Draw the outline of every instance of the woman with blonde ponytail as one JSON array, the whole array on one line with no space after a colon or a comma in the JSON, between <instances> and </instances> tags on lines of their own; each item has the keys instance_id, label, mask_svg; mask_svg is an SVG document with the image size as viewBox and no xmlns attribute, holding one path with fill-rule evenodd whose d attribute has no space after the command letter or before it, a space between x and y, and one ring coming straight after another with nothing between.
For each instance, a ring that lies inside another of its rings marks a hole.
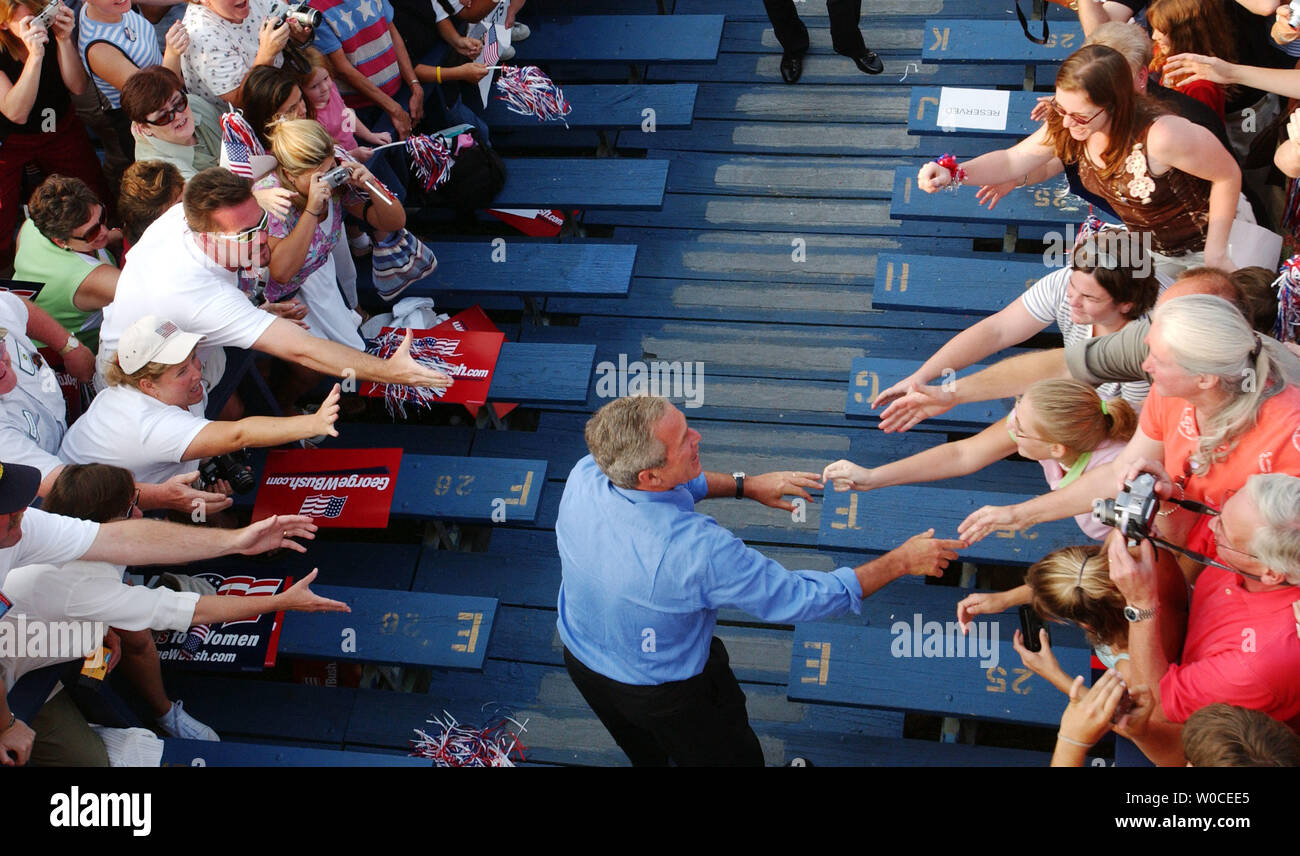
<instances>
[{"instance_id":1,"label":"woman with blonde ponytail","mask_svg":"<svg viewBox=\"0 0 1300 856\"><path fill-rule=\"evenodd\" d=\"M1089 385L1076 380L1050 379L1036 382L1021 396L1006 420L1001 420L974 437L945 444L871 470L842 459L825 467L822 481L834 483L835 490L864 490L967 475L1015 453L1041 463L1049 489L1068 485L1085 472L1111 461L1124 447L1137 425L1137 416L1130 405L1121 399L1106 401ZM1075 517L1084 534L1100 540L1109 530L1086 513Z\"/></svg>"},{"instance_id":2,"label":"woman with blonde ponytail","mask_svg":"<svg viewBox=\"0 0 1300 856\"><path fill-rule=\"evenodd\" d=\"M278 167L255 184L255 189L284 188L291 191L287 213L269 212L270 278L266 291L267 301L280 302L296 297L307 306L306 325L316 335L363 350L365 345L357 329L361 319L347 305L338 285L333 252L342 237L344 212L369 222L381 241L406 224L402 206L375 193L367 202L358 192L368 182L378 184L366 167L349 159L340 162L333 138L321 124L311 119L274 119L267 130L271 150ZM341 165L351 174L341 187L332 188L323 181L325 175Z\"/></svg>"},{"instance_id":3,"label":"woman with blonde ponytail","mask_svg":"<svg viewBox=\"0 0 1300 856\"><path fill-rule=\"evenodd\" d=\"M1156 309L1147 341L1149 353L1142 367L1151 376L1152 389L1142 412L1138 430L1120 456L1063 490L1014 506L980 508L958 527L962 538L976 540L997 529L1018 529L1088 511L1096 497L1113 496L1124 481L1144 472L1155 474L1160 497L1191 500L1218 508L1255 473L1279 472L1300 476L1300 361L1275 340L1255 332L1232 303L1213 295L1192 295L1170 299ZM1164 540L1201 553L1212 552L1207 517L1168 504L1157 523Z\"/></svg>"}]
</instances>

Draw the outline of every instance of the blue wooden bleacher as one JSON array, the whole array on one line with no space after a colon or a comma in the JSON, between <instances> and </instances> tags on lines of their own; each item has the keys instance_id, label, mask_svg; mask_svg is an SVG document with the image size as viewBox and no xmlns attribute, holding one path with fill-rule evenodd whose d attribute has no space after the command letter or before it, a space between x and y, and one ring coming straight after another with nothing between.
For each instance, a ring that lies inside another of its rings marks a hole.
<instances>
[{"instance_id":1,"label":"blue wooden bleacher","mask_svg":"<svg viewBox=\"0 0 1300 856\"><path fill-rule=\"evenodd\" d=\"M860 357L853 360L850 371L845 413L851 419L878 420L884 408L871 409L871 404L880 392L906 377L921 365L918 361L872 357ZM968 430L981 430L998 419L1004 419L1012 406L1009 401L997 400L962 404L923 423L932 426L958 427ZM982 370L985 366L981 364L971 366L951 377L955 378ZM943 383L946 378L942 376L929 382L936 385Z\"/></svg>"},{"instance_id":2,"label":"blue wooden bleacher","mask_svg":"<svg viewBox=\"0 0 1300 856\"><path fill-rule=\"evenodd\" d=\"M506 179L503 187L493 199L492 208L546 208L596 210L657 210L663 203L668 164L661 160L574 158L505 158Z\"/></svg>"},{"instance_id":3,"label":"blue wooden bleacher","mask_svg":"<svg viewBox=\"0 0 1300 856\"><path fill-rule=\"evenodd\" d=\"M917 169L899 167L895 173L889 216L903 220L905 233L912 233L913 224L931 224L944 223L966 225L973 223L1023 226L1022 235L1059 232L1068 224L1078 225L1089 215L1091 206L1069 192L1064 178L1059 178L1050 183L1027 188L1017 188L1000 201L992 211L976 202L977 185L965 185L952 189L945 188L933 193L925 193L916 186Z\"/></svg>"},{"instance_id":4,"label":"blue wooden bleacher","mask_svg":"<svg viewBox=\"0 0 1300 856\"><path fill-rule=\"evenodd\" d=\"M222 741L218 742L165 738L161 766L212 767L429 767L432 763L428 759L392 754Z\"/></svg>"},{"instance_id":5,"label":"blue wooden bleacher","mask_svg":"<svg viewBox=\"0 0 1300 856\"><path fill-rule=\"evenodd\" d=\"M991 144L994 138L1024 138L1038 129L1039 123L1033 122L1030 116L1039 99L1044 93L1025 91L1013 91L1008 93L1009 101L1005 129L973 129L940 124L939 107L942 89L937 87L914 87L911 92L907 120L908 133L915 135L942 136L942 141L932 141L934 145L947 145L956 138L975 136L990 139L982 145L981 152L997 147Z\"/></svg>"},{"instance_id":6,"label":"blue wooden bleacher","mask_svg":"<svg viewBox=\"0 0 1300 856\"><path fill-rule=\"evenodd\" d=\"M621 63L664 63L690 61L711 61L717 58L724 17L716 14L676 16L614 15L588 15L544 18L537 22L532 37L517 47L520 62Z\"/></svg>"},{"instance_id":7,"label":"blue wooden bleacher","mask_svg":"<svg viewBox=\"0 0 1300 856\"><path fill-rule=\"evenodd\" d=\"M878 270L871 303L877 308L949 313L955 310L978 315L994 314L1013 302L1040 278L1052 271L1040 260L1013 261L1005 256L992 256L987 259L954 258L919 254L891 254L881 254L877 260Z\"/></svg>"},{"instance_id":8,"label":"blue wooden bleacher","mask_svg":"<svg viewBox=\"0 0 1300 856\"><path fill-rule=\"evenodd\" d=\"M977 67L982 64L1016 62L1047 65L1059 63L1083 45L1084 39L1078 20L1064 21L1060 15L1049 15L1049 37L1044 45L1025 39L1017 20L930 19L926 21L922 55L923 60L936 63L959 63ZM1040 24L1030 25L1035 34L1040 31Z\"/></svg>"},{"instance_id":9,"label":"blue wooden bleacher","mask_svg":"<svg viewBox=\"0 0 1300 856\"><path fill-rule=\"evenodd\" d=\"M500 100L492 99L483 116L494 133L499 130L554 128L613 130L640 128L647 120L646 109L653 110L654 127L669 130L690 128L698 91L697 84L625 85L603 84L599 85L565 85L561 88L572 109L562 122L554 121L544 124L534 117L511 112Z\"/></svg>"}]
</instances>

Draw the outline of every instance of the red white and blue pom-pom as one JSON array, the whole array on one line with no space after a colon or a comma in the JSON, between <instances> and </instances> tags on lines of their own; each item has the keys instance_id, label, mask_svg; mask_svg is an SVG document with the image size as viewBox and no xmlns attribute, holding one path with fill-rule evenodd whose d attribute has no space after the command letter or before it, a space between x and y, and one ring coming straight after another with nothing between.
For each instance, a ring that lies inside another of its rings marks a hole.
<instances>
[{"instance_id":1,"label":"red white and blue pom-pom","mask_svg":"<svg viewBox=\"0 0 1300 856\"><path fill-rule=\"evenodd\" d=\"M221 115L222 146L225 153L230 171L246 178L252 178L251 157L265 155L265 150L253 129L242 114L236 111L229 111Z\"/></svg>"},{"instance_id":2,"label":"red white and blue pom-pom","mask_svg":"<svg viewBox=\"0 0 1300 856\"><path fill-rule=\"evenodd\" d=\"M406 140L406 149L412 165L425 191L431 191L445 181L449 176L454 161L448 144L441 136L413 135Z\"/></svg>"},{"instance_id":3,"label":"red white and blue pom-pom","mask_svg":"<svg viewBox=\"0 0 1300 856\"><path fill-rule=\"evenodd\" d=\"M444 709L442 718L435 717L426 721L435 727L428 730L414 729L417 738L410 741L412 756L431 759L438 767L515 767L515 762L525 760L524 752L525 748L518 736L526 731L527 719L522 724L508 715L502 715L493 723L482 728L474 728L462 725ZM507 725L514 725L513 732Z\"/></svg>"},{"instance_id":4,"label":"red white and blue pom-pom","mask_svg":"<svg viewBox=\"0 0 1300 856\"><path fill-rule=\"evenodd\" d=\"M504 102L509 110L518 114L536 116L540 122L564 119L572 110L561 89L536 66L501 67L495 86L499 93L498 99Z\"/></svg>"},{"instance_id":5,"label":"red white and blue pom-pom","mask_svg":"<svg viewBox=\"0 0 1300 856\"><path fill-rule=\"evenodd\" d=\"M1285 261L1281 268L1281 275L1274 283L1278 296L1278 311L1273 333L1274 338L1284 342L1295 341L1300 332L1300 255L1295 255Z\"/></svg>"},{"instance_id":6,"label":"red white and blue pom-pom","mask_svg":"<svg viewBox=\"0 0 1300 856\"><path fill-rule=\"evenodd\" d=\"M406 405L410 404L428 409L446 394L445 388L417 387L400 384L383 384L383 396L390 416L406 418ZM437 338L433 336L413 337L410 352L411 358L420 364L452 376L455 368L442 358L455 356L460 341ZM388 359L397 351L405 337L406 330L400 328L383 332L369 343L366 351L382 359Z\"/></svg>"},{"instance_id":7,"label":"red white and blue pom-pom","mask_svg":"<svg viewBox=\"0 0 1300 856\"><path fill-rule=\"evenodd\" d=\"M951 153L946 153L936 160L935 163L949 172L951 177L951 181L947 187L951 192L956 192L958 188L967 177L967 171L959 165L955 157Z\"/></svg>"}]
</instances>

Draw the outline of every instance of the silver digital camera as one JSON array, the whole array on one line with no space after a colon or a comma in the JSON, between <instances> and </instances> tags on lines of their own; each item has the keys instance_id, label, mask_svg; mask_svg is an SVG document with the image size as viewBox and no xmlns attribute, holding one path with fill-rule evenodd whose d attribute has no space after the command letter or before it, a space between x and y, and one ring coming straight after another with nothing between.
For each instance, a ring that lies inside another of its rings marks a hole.
<instances>
[{"instance_id":1,"label":"silver digital camera","mask_svg":"<svg viewBox=\"0 0 1300 856\"><path fill-rule=\"evenodd\" d=\"M1142 473L1137 478L1127 481L1125 490L1120 492L1115 499L1094 499L1092 513L1093 517L1105 525L1117 528L1133 545L1149 538L1161 502L1155 492L1155 477L1148 473Z\"/></svg>"},{"instance_id":2,"label":"silver digital camera","mask_svg":"<svg viewBox=\"0 0 1300 856\"><path fill-rule=\"evenodd\" d=\"M351 170L345 166L338 166L328 172L324 173L321 180L328 185L331 189L337 189L350 181L352 177Z\"/></svg>"},{"instance_id":3,"label":"silver digital camera","mask_svg":"<svg viewBox=\"0 0 1300 856\"><path fill-rule=\"evenodd\" d=\"M281 25L288 20L292 20L298 23L301 27L309 29L314 33L321 23L322 19L321 13L304 2L300 2L286 8L282 11L277 10L278 14L277 25Z\"/></svg>"},{"instance_id":4,"label":"silver digital camera","mask_svg":"<svg viewBox=\"0 0 1300 856\"><path fill-rule=\"evenodd\" d=\"M40 12L32 16L33 20L39 23L48 31L51 24L57 14L59 6L59 0L51 0Z\"/></svg>"}]
</instances>

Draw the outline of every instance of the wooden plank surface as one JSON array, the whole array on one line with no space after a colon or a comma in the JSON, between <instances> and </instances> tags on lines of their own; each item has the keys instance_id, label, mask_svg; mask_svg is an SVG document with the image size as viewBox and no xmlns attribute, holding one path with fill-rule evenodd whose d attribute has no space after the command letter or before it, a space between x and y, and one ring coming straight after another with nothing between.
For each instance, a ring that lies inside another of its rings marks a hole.
<instances>
[{"instance_id":1,"label":"wooden plank surface","mask_svg":"<svg viewBox=\"0 0 1300 856\"><path fill-rule=\"evenodd\" d=\"M577 208L587 210L656 210L662 205L668 166L664 161L628 159L562 158L506 158L505 162L506 176L505 184L493 200L492 208Z\"/></svg>"},{"instance_id":2,"label":"wooden plank surface","mask_svg":"<svg viewBox=\"0 0 1300 856\"><path fill-rule=\"evenodd\" d=\"M925 222L1022 224L1062 232L1067 224L1077 226L1084 221L1090 210L1088 203L1069 193L1065 179L1061 177L1048 184L1016 189L1002 199L992 211L976 202L977 185L965 185L932 193L921 192L916 185L917 170L906 167L896 169L894 188L890 206L890 216L908 223Z\"/></svg>"},{"instance_id":3,"label":"wooden plank surface","mask_svg":"<svg viewBox=\"0 0 1300 856\"><path fill-rule=\"evenodd\" d=\"M504 514L506 519L514 521L531 520L535 514L546 475L546 462L541 460L473 458L418 455L403 455L391 509L394 515L489 521Z\"/></svg>"},{"instance_id":4,"label":"wooden plank surface","mask_svg":"<svg viewBox=\"0 0 1300 856\"><path fill-rule=\"evenodd\" d=\"M977 315L989 315L1000 311L1017 299L1040 278L1053 271L1040 259L1029 261L1014 261L1005 256L986 259L952 258L931 255L890 253L879 256L878 263L881 274L876 280L872 295L873 307L949 313L956 311Z\"/></svg>"},{"instance_id":5,"label":"wooden plank surface","mask_svg":"<svg viewBox=\"0 0 1300 856\"><path fill-rule=\"evenodd\" d=\"M559 61L590 63L658 63L711 60L717 57L722 34L724 16L716 14L685 15L676 14L671 16L610 15L548 16L536 22L531 38L517 46L519 63L531 63Z\"/></svg>"},{"instance_id":6,"label":"wooden plank surface","mask_svg":"<svg viewBox=\"0 0 1300 856\"><path fill-rule=\"evenodd\" d=\"M850 370L846 404L846 415L850 418L878 421L884 408L871 409L871 403L880 392L906 377L920 366L919 361L873 357L862 357L854 360ZM1006 399L986 402L976 402L958 405L945 413L922 422L931 426L957 427L974 431L981 430L998 419L1005 418L1012 404ZM966 368L950 377L954 378L976 373L986 367L982 363ZM943 377L931 382L942 383Z\"/></svg>"},{"instance_id":7,"label":"wooden plank surface","mask_svg":"<svg viewBox=\"0 0 1300 856\"><path fill-rule=\"evenodd\" d=\"M477 294L505 294L540 297L553 294L593 296L615 296L625 294L636 257L636 245L601 243L546 243L513 236L502 243L470 241L431 241L426 244L440 263L433 274L409 286L401 297L418 296L441 297L443 293L459 289ZM371 269L369 265L358 265L358 288L371 287Z\"/></svg>"},{"instance_id":8,"label":"wooden plank surface","mask_svg":"<svg viewBox=\"0 0 1300 856\"><path fill-rule=\"evenodd\" d=\"M497 600L490 598L386 591L334 586L314 586L312 590L323 596L346 602L352 609L347 613L286 613L279 643L280 654L334 660L471 669L482 668L497 611Z\"/></svg>"},{"instance_id":9,"label":"wooden plank surface","mask_svg":"<svg viewBox=\"0 0 1300 856\"><path fill-rule=\"evenodd\" d=\"M503 345L494 372L488 398L492 401L520 403L574 403L586 400L596 346L584 344L553 344L508 342Z\"/></svg>"},{"instance_id":10,"label":"wooden plank surface","mask_svg":"<svg viewBox=\"0 0 1300 856\"><path fill-rule=\"evenodd\" d=\"M328 749L223 741L219 742L165 738L161 766L226 767L429 767L433 763L428 759L383 753L343 751Z\"/></svg>"},{"instance_id":11,"label":"wooden plank surface","mask_svg":"<svg viewBox=\"0 0 1300 856\"><path fill-rule=\"evenodd\" d=\"M1021 139L1036 131L1039 124L1029 118L1039 99L1049 93L1014 90L1010 92L1006 126L1002 129L969 129L940 123L938 108L943 89L939 87L914 87L911 92L907 120L908 133L916 135L941 136L943 144L948 144L949 140L971 136Z\"/></svg>"},{"instance_id":12,"label":"wooden plank surface","mask_svg":"<svg viewBox=\"0 0 1300 856\"><path fill-rule=\"evenodd\" d=\"M563 119L541 123L537 118L518 114L508 109L502 101L494 97L482 116L495 135L498 130L564 127L565 122L570 130L640 128L647 118L643 110L653 110L654 126L665 130L690 128L697 94L697 83L658 85L563 85L562 90L572 109Z\"/></svg>"},{"instance_id":13,"label":"wooden plank surface","mask_svg":"<svg viewBox=\"0 0 1300 856\"><path fill-rule=\"evenodd\" d=\"M1077 20L1061 20L1062 16L1049 13L1049 35L1044 45L1026 39L1017 20L980 20L939 18L926 21L922 56L927 62L973 64L1017 62L1039 64L1057 64L1084 45L1082 30ZM1030 23L1030 31L1041 36L1041 22Z\"/></svg>"}]
</instances>

